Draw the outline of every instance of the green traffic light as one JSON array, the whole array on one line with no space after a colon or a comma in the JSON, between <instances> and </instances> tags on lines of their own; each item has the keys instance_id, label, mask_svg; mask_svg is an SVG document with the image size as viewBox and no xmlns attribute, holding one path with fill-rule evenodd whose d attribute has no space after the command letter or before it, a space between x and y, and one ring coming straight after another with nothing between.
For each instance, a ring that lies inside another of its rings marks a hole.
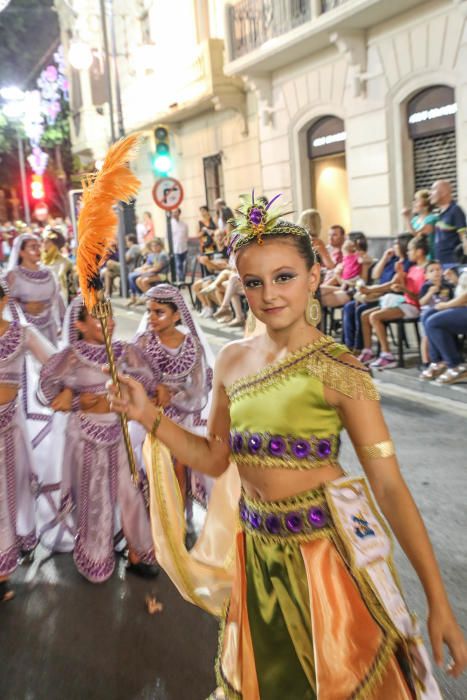
<instances>
[{"instance_id":1,"label":"green traffic light","mask_svg":"<svg viewBox=\"0 0 467 700\"><path fill-rule=\"evenodd\" d=\"M154 169L157 173L162 174L167 174L171 170L172 166L172 162L171 158L166 155L156 155L153 162Z\"/></svg>"}]
</instances>

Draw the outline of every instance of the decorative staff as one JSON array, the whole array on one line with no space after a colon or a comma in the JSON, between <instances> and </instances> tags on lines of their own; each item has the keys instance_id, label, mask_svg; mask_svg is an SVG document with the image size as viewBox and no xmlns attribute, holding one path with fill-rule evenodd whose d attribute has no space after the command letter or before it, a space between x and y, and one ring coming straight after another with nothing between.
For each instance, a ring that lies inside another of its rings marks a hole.
<instances>
[{"instance_id":1,"label":"decorative staff","mask_svg":"<svg viewBox=\"0 0 467 700\"><path fill-rule=\"evenodd\" d=\"M140 134L133 134L113 144L108 152L101 170L95 175L89 175L83 181L83 190L82 207L79 215L78 226L77 270L84 303L89 313L100 321L106 348L112 382L118 386L117 368L113 352L111 335L109 331L109 320L112 316L112 308L110 300L105 297L99 272L115 245L118 217L114 209L118 201L128 202L135 197L141 183L129 168L128 162L135 156ZM131 474L135 484L138 480L136 465L129 435L127 416L122 414L120 418Z\"/></svg>"}]
</instances>

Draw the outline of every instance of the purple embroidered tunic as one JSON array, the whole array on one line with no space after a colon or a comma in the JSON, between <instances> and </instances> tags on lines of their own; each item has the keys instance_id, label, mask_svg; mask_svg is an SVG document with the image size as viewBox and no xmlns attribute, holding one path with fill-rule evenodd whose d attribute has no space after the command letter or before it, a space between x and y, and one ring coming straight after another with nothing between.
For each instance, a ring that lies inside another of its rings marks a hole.
<instances>
[{"instance_id":1,"label":"purple embroidered tunic","mask_svg":"<svg viewBox=\"0 0 467 700\"><path fill-rule=\"evenodd\" d=\"M6 404L0 405L0 576L7 576L15 570L21 551L30 551L36 546L35 497L37 489L37 479L33 465L33 457L21 400L21 385L25 355L28 351L42 364L55 350L34 328L20 325L19 321L14 321L0 338L0 385L18 386L19 394L17 398Z\"/></svg>"},{"instance_id":2,"label":"purple embroidered tunic","mask_svg":"<svg viewBox=\"0 0 467 700\"><path fill-rule=\"evenodd\" d=\"M132 484L118 415L111 413L99 414L79 410L79 397L81 393L105 394L107 377L102 373L102 367L107 361L105 347L78 341L53 356L41 372L38 397L45 403L50 403L64 387L72 390L75 400L66 430L62 469L61 496L58 512L44 534L43 542L53 550L68 551L74 547L74 559L79 572L92 582L102 582L110 577L115 567L114 538L122 528L129 545L144 563L153 563L155 559L148 515L141 489L136 489ZM114 341L113 346L119 369L133 375L150 390L153 381L151 371L139 350L125 343Z\"/></svg>"},{"instance_id":3,"label":"purple embroidered tunic","mask_svg":"<svg viewBox=\"0 0 467 700\"><path fill-rule=\"evenodd\" d=\"M52 344L57 345L58 332L61 328L64 314L64 305L54 275L48 269L40 267L36 270L30 270L20 265L8 272L7 279L10 296L20 307L27 322L35 326ZM26 312L26 305L31 302L39 302L44 304L44 308L37 316Z\"/></svg>"}]
</instances>

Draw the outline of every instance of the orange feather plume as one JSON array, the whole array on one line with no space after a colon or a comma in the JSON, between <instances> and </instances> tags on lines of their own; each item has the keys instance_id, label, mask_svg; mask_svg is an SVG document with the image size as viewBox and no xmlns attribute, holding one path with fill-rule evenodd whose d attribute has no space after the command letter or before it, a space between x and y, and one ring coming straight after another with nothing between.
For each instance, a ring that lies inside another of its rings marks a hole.
<instances>
[{"instance_id":1,"label":"orange feather plume","mask_svg":"<svg viewBox=\"0 0 467 700\"><path fill-rule=\"evenodd\" d=\"M89 175L82 182L83 190L82 207L79 214L78 227L77 269L82 296L87 309L91 312L97 301L97 292L99 288L99 271L109 255L116 240L118 217L113 208L118 201L128 202L135 197L141 183L129 168L128 162L135 156L141 134L133 134L118 141L110 147L101 170L95 175Z\"/></svg>"}]
</instances>

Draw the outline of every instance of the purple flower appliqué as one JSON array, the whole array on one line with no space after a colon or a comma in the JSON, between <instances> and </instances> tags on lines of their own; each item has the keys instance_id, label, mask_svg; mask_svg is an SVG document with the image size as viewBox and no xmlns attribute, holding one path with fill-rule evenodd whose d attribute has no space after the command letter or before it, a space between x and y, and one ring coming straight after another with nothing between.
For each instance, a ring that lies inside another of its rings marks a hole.
<instances>
[{"instance_id":1,"label":"purple flower appliqu\u00e9","mask_svg":"<svg viewBox=\"0 0 467 700\"><path fill-rule=\"evenodd\" d=\"M257 226L258 225L262 222L263 214L262 210L257 207L253 207L255 208L252 208L249 214L249 219L252 224Z\"/></svg>"}]
</instances>

